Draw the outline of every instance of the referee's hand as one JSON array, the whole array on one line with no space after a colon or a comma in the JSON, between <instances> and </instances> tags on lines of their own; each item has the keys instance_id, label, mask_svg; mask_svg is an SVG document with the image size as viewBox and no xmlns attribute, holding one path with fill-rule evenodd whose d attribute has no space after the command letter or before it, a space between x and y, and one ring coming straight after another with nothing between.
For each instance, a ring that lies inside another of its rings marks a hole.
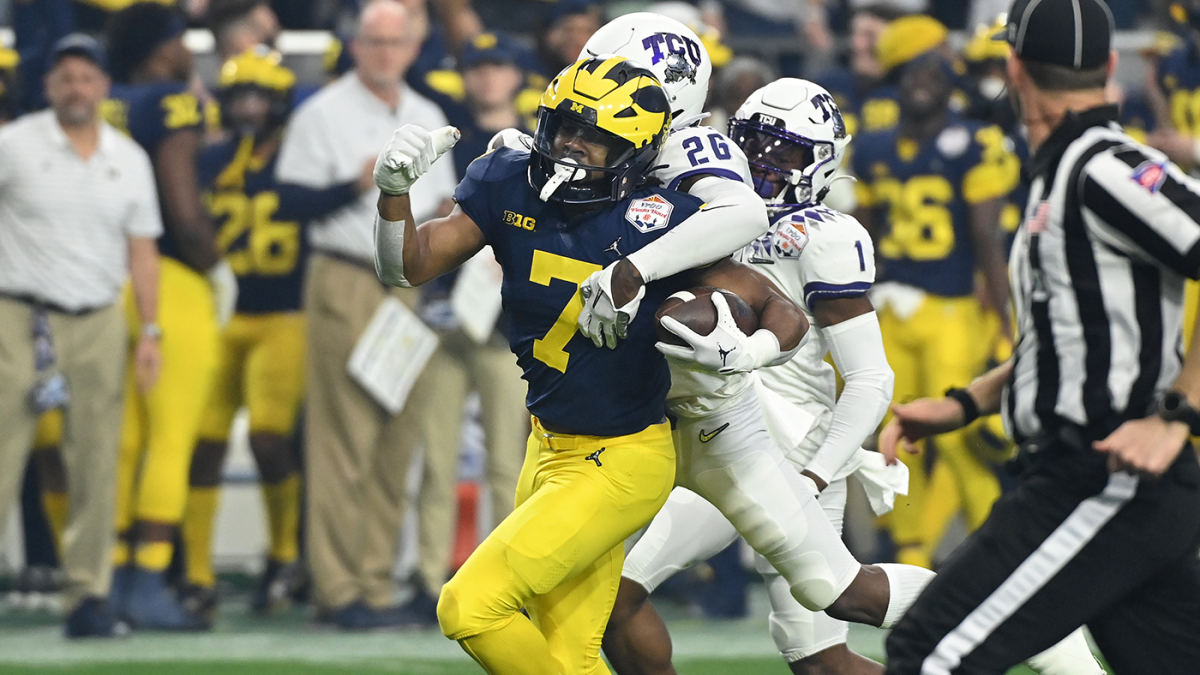
<instances>
[{"instance_id":1,"label":"referee's hand","mask_svg":"<svg viewBox=\"0 0 1200 675\"><path fill-rule=\"evenodd\" d=\"M963 426L965 418L962 406L958 401L950 398L922 398L903 405L891 404L890 409L893 416L880 434L879 449L888 465L897 463L898 447L902 442L905 451L911 454L917 454L920 450L914 443L926 437L955 430Z\"/></svg>"},{"instance_id":2,"label":"referee's hand","mask_svg":"<svg viewBox=\"0 0 1200 675\"><path fill-rule=\"evenodd\" d=\"M1185 445L1189 432L1187 425L1181 422L1168 422L1155 414L1146 418L1131 420L1123 424L1105 439L1093 443L1093 449L1109 454L1108 467L1111 472L1141 473L1156 476L1163 474L1173 463Z\"/></svg>"}]
</instances>

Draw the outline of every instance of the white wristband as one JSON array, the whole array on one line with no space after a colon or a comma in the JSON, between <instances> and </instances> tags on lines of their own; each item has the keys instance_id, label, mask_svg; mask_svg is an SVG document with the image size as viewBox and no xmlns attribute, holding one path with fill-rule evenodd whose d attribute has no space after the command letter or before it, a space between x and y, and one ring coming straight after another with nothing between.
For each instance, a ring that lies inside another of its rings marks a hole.
<instances>
[{"instance_id":1,"label":"white wristband","mask_svg":"<svg viewBox=\"0 0 1200 675\"><path fill-rule=\"evenodd\" d=\"M404 262L403 257L405 221L387 221L377 212L375 222L374 232L375 244L374 259L376 271L380 280L389 285L407 288L412 287L404 275Z\"/></svg>"}]
</instances>

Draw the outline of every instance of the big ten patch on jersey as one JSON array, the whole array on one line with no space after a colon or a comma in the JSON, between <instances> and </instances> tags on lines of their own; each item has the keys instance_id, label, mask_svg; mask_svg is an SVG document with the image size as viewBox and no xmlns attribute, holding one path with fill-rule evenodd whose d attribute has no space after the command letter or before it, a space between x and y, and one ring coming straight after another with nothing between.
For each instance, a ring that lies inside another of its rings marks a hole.
<instances>
[{"instance_id":1,"label":"big ten patch on jersey","mask_svg":"<svg viewBox=\"0 0 1200 675\"><path fill-rule=\"evenodd\" d=\"M1013 151L1012 143L999 128L952 116L946 128L923 145L899 136L896 130L875 134L865 134L858 139L853 164L860 181L856 187L861 207L872 209L881 236L875 244L882 260L880 280L903 282L937 295L956 297L972 294L974 286L974 264L969 217L970 206L1008 196L1019 183L1020 163Z\"/></svg>"},{"instance_id":2,"label":"big ten patch on jersey","mask_svg":"<svg viewBox=\"0 0 1200 675\"><path fill-rule=\"evenodd\" d=\"M105 121L130 135L136 141L154 158L157 147L171 132L187 129L200 129L205 119L198 100L185 83L175 82L159 82L147 84L127 85L113 85L109 98L101 105L100 112Z\"/></svg>"},{"instance_id":3,"label":"big ten patch on jersey","mask_svg":"<svg viewBox=\"0 0 1200 675\"><path fill-rule=\"evenodd\" d=\"M1192 44L1192 40L1186 40L1160 61L1158 72L1158 83L1168 101L1171 125L1176 131L1187 136L1200 138L1200 53Z\"/></svg>"},{"instance_id":4,"label":"big ten patch on jersey","mask_svg":"<svg viewBox=\"0 0 1200 675\"><path fill-rule=\"evenodd\" d=\"M300 310L303 279L303 263L308 250L296 209L281 209L281 197L275 177L276 153L263 157L254 156L254 138L233 139L208 148L200 155L199 176L205 191L205 202L217 228L216 245L239 279L237 313L262 313Z\"/></svg>"},{"instance_id":5,"label":"big ten patch on jersey","mask_svg":"<svg viewBox=\"0 0 1200 675\"><path fill-rule=\"evenodd\" d=\"M682 182L694 176L707 175L722 177L752 185L748 163L742 150L722 133L710 127L698 126L671 131L654 165L651 176L658 184L672 190L677 189Z\"/></svg>"},{"instance_id":6,"label":"big ten patch on jersey","mask_svg":"<svg viewBox=\"0 0 1200 675\"><path fill-rule=\"evenodd\" d=\"M632 434L662 420L669 379L666 363L654 348L654 311L639 312L616 349L597 348L577 331L576 322L584 307L579 285L591 274L658 239L700 208L700 200L682 193L655 188L640 189L621 202L603 202L583 209L540 200L528 181L529 154L503 147L474 161L454 194L459 206L481 229L504 271L502 290L507 335L529 386L527 405L545 426L556 431L601 436ZM670 295L687 286L681 275L650 283L642 302L645 307L656 307Z\"/></svg>"}]
</instances>

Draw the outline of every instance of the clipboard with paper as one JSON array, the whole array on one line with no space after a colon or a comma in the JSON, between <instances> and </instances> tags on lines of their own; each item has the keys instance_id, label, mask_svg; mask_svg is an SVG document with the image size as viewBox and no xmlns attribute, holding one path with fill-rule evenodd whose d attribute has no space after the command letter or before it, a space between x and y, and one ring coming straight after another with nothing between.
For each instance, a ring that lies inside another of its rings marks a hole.
<instances>
[{"instance_id":1,"label":"clipboard with paper","mask_svg":"<svg viewBox=\"0 0 1200 675\"><path fill-rule=\"evenodd\" d=\"M401 411L416 381L438 345L437 335L423 323L420 318L397 298L389 296L382 301L354 348L347 365L347 373L386 410L393 415Z\"/></svg>"},{"instance_id":2,"label":"clipboard with paper","mask_svg":"<svg viewBox=\"0 0 1200 675\"><path fill-rule=\"evenodd\" d=\"M490 246L486 246L462 266L450 298L452 309L464 333L478 344L485 344L490 337L502 310L501 286L504 272L495 258Z\"/></svg>"}]
</instances>

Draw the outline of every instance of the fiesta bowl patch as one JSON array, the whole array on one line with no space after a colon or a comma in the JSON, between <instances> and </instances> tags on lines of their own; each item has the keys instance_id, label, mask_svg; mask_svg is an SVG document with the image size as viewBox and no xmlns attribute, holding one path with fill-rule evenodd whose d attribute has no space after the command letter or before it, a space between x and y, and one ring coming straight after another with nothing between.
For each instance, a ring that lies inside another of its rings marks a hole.
<instances>
[{"instance_id":1,"label":"fiesta bowl patch","mask_svg":"<svg viewBox=\"0 0 1200 675\"><path fill-rule=\"evenodd\" d=\"M1132 174L1132 178L1140 185L1152 193L1157 193L1167 178L1166 162L1146 161L1137 167Z\"/></svg>"},{"instance_id":2,"label":"fiesta bowl patch","mask_svg":"<svg viewBox=\"0 0 1200 675\"><path fill-rule=\"evenodd\" d=\"M660 195L652 195L645 198L635 200L629 204L626 214L626 219L640 231L646 233L667 227L670 221L670 217L673 210L673 205Z\"/></svg>"}]
</instances>

